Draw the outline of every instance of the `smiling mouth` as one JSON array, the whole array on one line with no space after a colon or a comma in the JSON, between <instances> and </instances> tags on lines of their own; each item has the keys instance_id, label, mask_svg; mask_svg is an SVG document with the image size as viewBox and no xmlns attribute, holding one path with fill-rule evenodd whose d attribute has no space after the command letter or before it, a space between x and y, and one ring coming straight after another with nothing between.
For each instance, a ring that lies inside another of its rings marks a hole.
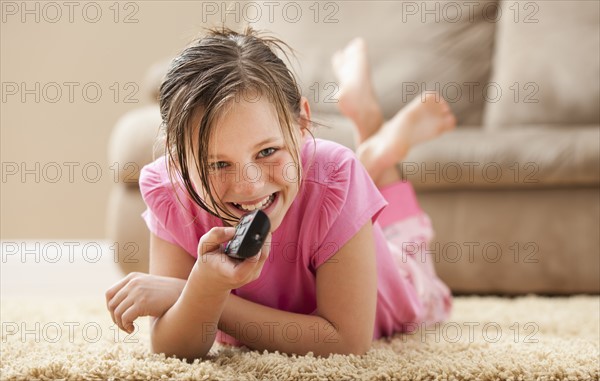
<instances>
[{"instance_id":1,"label":"smiling mouth","mask_svg":"<svg viewBox=\"0 0 600 381\"><path fill-rule=\"evenodd\" d=\"M273 202L275 198L275 192L270 195L259 202L254 204L247 204L229 203L232 205L237 209L243 212L247 212L256 210L257 209L265 209L269 207Z\"/></svg>"}]
</instances>

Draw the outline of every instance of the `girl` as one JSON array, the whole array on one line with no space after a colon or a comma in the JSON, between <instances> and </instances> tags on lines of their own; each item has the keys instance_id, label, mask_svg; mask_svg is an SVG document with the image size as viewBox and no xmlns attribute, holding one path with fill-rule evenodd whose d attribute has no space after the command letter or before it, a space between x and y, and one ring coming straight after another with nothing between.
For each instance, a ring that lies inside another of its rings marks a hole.
<instances>
[{"instance_id":1,"label":"girl","mask_svg":"<svg viewBox=\"0 0 600 381\"><path fill-rule=\"evenodd\" d=\"M447 318L452 300L448 288L438 279L430 261L415 250L432 237L430 221L420 209L410 184L400 181L394 165L415 145L454 127L455 120L447 104L433 93L425 93L385 124L372 89L364 41L356 40L334 57L333 64L341 86L339 104L342 112L354 121L357 131L357 153L332 142L312 138L310 131L310 109L290 71L274 52L286 45L276 39L262 37L249 28L242 35L227 29L210 31L207 36L196 41L174 59L160 89L160 107L166 134L166 155L141 169L140 188L148 209L142 214L151 232L150 274L131 273L106 292L107 306L116 325L130 333L138 316L151 316L151 350L188 359L205 357L215 341L262 350L301 354L365 354L374 339ZM271 219L271 231L260 254L239 263L223 254L222 245L233 237L234 226L243 214L260 207Z\"/></svg>"}]
</instances>

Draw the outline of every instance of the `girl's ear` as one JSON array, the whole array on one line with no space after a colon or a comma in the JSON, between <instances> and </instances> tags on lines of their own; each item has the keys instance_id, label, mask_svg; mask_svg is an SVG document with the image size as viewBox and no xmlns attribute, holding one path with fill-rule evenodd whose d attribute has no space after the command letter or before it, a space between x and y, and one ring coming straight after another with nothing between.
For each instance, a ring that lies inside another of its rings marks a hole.
<instances>
[{"instance_id":1,"label":"girl's ear","mask_svg":"<svg viewBox=\"0 0 600 381\"><path fill-rule=\"evenodd\" d=\"M308 133L310 128L311 112L310 108L309 103L306 97L302 96L300 102L300 118L299 123L301 131L301 136L304 138Z\"/></svg>"}]
</instances>

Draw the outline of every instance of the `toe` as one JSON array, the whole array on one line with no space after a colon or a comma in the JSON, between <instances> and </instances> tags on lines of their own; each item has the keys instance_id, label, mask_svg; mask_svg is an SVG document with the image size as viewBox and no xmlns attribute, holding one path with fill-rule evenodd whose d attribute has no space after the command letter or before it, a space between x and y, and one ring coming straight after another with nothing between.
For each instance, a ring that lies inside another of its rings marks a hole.
<instances>
[{"instance_id":1,"label":"toe","mask_svg":"<svg viewBox=\"0 0 600 381\"><path fill-rule=\"evenodd\" d=\"M456 117L452 114L447 114L444 119L445 123L444 122L445 128L445 130L448 131L454 129L456 125Z\"/></svg>"},{"instance_id":2,"label":"toe","mask_svg":"<svg viewBox=\"0 0 600 381\"><path fill-rule=\"evenodd\" d=\"M331 60L332 66L335 72L337 73L341 64L342 64L342 51L336 51L333 55Z\"/></svg>"}]
</instances>

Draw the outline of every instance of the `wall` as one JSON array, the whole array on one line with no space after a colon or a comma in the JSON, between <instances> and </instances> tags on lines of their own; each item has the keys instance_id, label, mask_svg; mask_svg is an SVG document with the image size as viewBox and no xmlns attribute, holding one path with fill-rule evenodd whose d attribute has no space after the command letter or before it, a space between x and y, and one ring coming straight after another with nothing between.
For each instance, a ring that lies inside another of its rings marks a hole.
<instances>
[{"instance_id":1,"label":"wall","mask_svg":"<svg viewBox=\"0 0 600 381\"><path fill-rule=\"evenodd\" d=\"M210 24L218 19L208 17L208 8L200 2L152 1L120 2L111 1L81 2L22 2L2 1L0 73L2 85L0 154L2 165L0 238L99 238L105 236L104 227L108 191L121 164L107 162L107 145L112 127L123 113L149 103L144 77L146 70L154 63L174 55L200 31L205 21Z\"/></svg>"}]
</instances>

